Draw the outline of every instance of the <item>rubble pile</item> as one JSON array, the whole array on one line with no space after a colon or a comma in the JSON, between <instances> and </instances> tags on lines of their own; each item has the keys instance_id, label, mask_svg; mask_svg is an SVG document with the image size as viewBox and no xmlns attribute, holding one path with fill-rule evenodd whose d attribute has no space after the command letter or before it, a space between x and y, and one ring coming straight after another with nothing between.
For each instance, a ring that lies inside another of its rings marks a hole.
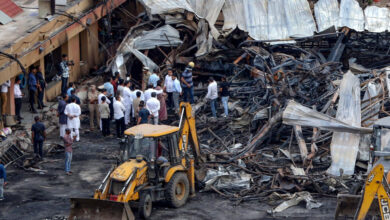
<instances>
[{"instance_id":1,"label":"rubble pile","mask_svg":"<svg viewBox=\"0 0 390 220\"><path fill-rule=\"evenodd\" d=\"M320 195L335 195L340 192L356 193L370 165L369 160L370 137L374 123L379 119L390 115L387 110L390 89L388 47L383 40L379 46L372 47L365 42L379 42L384 33L366 33L364 29L374 32L382 31L371 28L371 18L364 15L361 7L356 0L343 0L340 5L334 0L320 0L312 7L304 0L286 4L269 1L267 6L255 1L189 1L183 0L167 5L164 1L140 0L146 10L136 26L131 29L119 47L116 55L108 67L112 72L119 71L122 77L130 76L135 85L140 83L140 76L131 73L140 72L141 66L147 66L151 71L160 72L163 79L167 66L173 67L180 74L188 62L195 61L194 69L196 101L193 108L197 119L197 127L202 149L208 158L204 190L213 190L225 197L238 201L268 199L273 201L287 198L284 208L303 200L307 201L307 207L317 207L309 193ZM211 76L218 80L224 75L230 84L229 118L210 119L210 105L203 98L207 89L207 78ZM362 22L349 23L351 14L359 15ZM378 10L378 7L364 5L367 11ZM327 31L314 36L316 30ZM302 9L304 13L298 14L296 8ZM225 16L220 24L220 12ZM274 211L281 211L284 207L277 207ZM341 24L340 30L332 30ZM276 16L280 9L282 16ZM240 4L244 10L241 15Z\"/></svg>"}]
</instances>

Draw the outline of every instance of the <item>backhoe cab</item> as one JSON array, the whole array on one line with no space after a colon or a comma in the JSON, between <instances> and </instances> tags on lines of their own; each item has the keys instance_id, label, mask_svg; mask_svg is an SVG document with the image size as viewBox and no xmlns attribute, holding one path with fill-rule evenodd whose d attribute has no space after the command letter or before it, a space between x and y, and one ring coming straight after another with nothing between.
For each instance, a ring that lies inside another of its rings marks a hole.
<instances>
[{"instance_id":1,"label":"backhoe cab","mask_svg":"<svg viewBox=\"0 0 390 220\"><path fill-rule=\"evenodd\" d=\"M152 209L152 203L156 201L165 200L172 206L176 208L185 204L189 196L195 196L195 164L200 155L199 146L195 126L195 120L192 116L191 111L191 106L187 103L181 103L181 118L179 127L164 125L158 125L144 124L135 126L130 128L125 131L126 138L121 147L121 158L123 162L117 167L110 171L108 173L97 190L95 191L93 199L72 199L72 209L69 219L107 219L107 213L110 213L110 219L135 219L131 208L137 208L139 217L146 218L150 217Z\"/></svg>"}]
</instances>

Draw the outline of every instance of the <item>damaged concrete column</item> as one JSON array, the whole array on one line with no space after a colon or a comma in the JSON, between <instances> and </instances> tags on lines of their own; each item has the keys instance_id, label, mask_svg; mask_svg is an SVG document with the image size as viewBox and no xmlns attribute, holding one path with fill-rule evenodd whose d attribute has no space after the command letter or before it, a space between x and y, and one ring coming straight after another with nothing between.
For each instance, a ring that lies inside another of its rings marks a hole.
<instances>
[{"instance_id":1,"label":"damaged concrete column","mask_svg":"<svg viewBox=\"0 0 390 220\"><path fill-rule=\"evenodd\" d=\"M100 62L98 37L98 23L94 23L89 26L88 29L80 33L80 47L81 55L80 60L86 62L87 67L84 69L88 69L88 70L94 66L99 64Z\"/></svg>"}]
</instances>

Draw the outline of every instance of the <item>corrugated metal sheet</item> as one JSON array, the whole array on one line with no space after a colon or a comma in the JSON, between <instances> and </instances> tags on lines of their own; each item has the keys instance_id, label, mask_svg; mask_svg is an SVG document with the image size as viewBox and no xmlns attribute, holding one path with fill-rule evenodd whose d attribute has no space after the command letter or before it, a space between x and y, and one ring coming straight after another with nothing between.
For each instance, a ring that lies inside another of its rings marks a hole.
<instances>
[{"instance_id":1,"label":"corrugated metal sheet","mask_svg":"<svg viewBox=\"0 0 390 220\"><path fill-rule=\"evenodd\" d=\"M268 3L268 39L266 40L287 39L289 36L286 19L286 14L284 8L284 1L282 0L269 0Z\"/></svg>"},{"instance_id":2,"label":"corrugated metal sheet","mask_svg":"<svg viewBox=\"0 0 390 220\"><path fill-rule=\"evenodd\" d=\"M337 28L339 17L339 4L337 0L319 0L314 6L314 11L318 29L319 32L323 31L330 28L334 26L336 28Z\"/></svg>"},{"instance_id":3,"label":"corrugated metal sheet","mask_svg":"<svg viewBox=\"0 0 390 220\"><path fill-rule=\"evenodd\" d=\"M360 139L360 135L346 132L335 132L334 131L330 148L331 150L332 163L326 172L339 177L341 168L346 175L353 175L357 156ZM361 127L361 112L360 89L360 83L359 78L354 75L349 71L343 76L340 86L340 96L336 115L336 119L353 126L357 127Z\"/></svg>"},{"instance_id":4,"label":"corrugated metal sheet","mask_svg":"<svg viewBox=\"0 0 390 220\"><path fill-rule=\"evenodd\" d=\"M383 32L387 30L389 25L389 9L385 8L381 8L374 6L369 6L364 10L365 18L365 29L371 32Z\"/></svg>"},{"instance_id":5,"label":"corrugated metal sheet","mask_svg":"<svg viewBox=\"0 0 390 220\"><path fill-rule=\"evenodd\" d=\"M134 39L133 46L134 49L143 50L156 48L157 46L166 47L171 47L171 46L175 47L183 43L180 39L180 35L178 30L169 25L166 25L159 28L149 31L144 31L141 35Z\"/></svg>"},{"instance_id":6,"label":"corrugated metal sheet","mask_svg":"<svg viewBox=\"0 0 390 220\"><path fill-rule=\"evenodd\" d=\"M0 9L0 23L3 24L3 25L8 23L12 21L12 19L6 14L2 11Z\"/></svg>"},{"instance_id":7,"label":"corrugated metal sheet","mask_svg":"<svg viewBox=\"0 0 390 220\"><path fill-rule=\"evenodd\" d=\"M297 0L293 1L289 0L284 0L284 6L286 17L286 22L288 30L289 37L303 37L312 36L317 30L308 1L306 0Z\"/></svg>"},{"instance_id":8,"label":"corrugated metal sheet","mask_svg":"<svg viewBox=\"0 0 390 220\"><path fill-rule=\"evenodd\" d=\"M151 14L159 14L170 13L174 12L187 10L188 11L194 12L194 11L191 6L187 1L188 0L139 0L147 9Z\"/></svg>"},{"instance_id":9,"label":"corrugated metal sheet","mask_svg":"<svg viewBox=\"0 0 390 220\"><path fill-rule=\"evenodd\" d=\"M222 10L224 17L224 23L223 30L232 30L236 28L237 27L241 30L247 31L246 25L246 21L244 9L244 0L225 0L225 3L222 9ZM252 2L256 2L258 1L254 1Z\"/></svg>"},{"instance_id":10,"label":"corrugated metal sheet","mask_svg":"<svg viewBox=\"0 0 390 220\"><path fill-rule=\"evenodd\" d=\"M217 39L219 37L219 33L215 26L214 26L216 21L225 2L225 0L190 0L190 3L196 14L200 17L204 18L208 21L213 37Z\"/></svg>"},{"instance_id":11,"label":"corrugated metal sheet","mask_svg":"<svg viewBox=\"0 0 390 220\"><path fill-rule=\"evenodd\" d=\"M213 27L220 12L222 10L224 17L224 24L223 29L224 33L228 33L237 27L242 30L248 32L249 36L256 40L283 40L293 37L301 37L312 36L315 31L323 31L333 26L337 28L346 26L357 31L364 31L365 25L367 30L374 32L382 32L386 30L390 30L389 14L389 10L385 8L367 7L365 17L362 9L356 0L341 0L340 8L337 0L320 0L315 4L314 9L317 25L315 21L309 4L307 0L173 0L140 0L152 14L161 14L186 10L194 12L199 18L204 18L208 21L212 35L217 39L220 33Z\"/></svg>"},{"instance_id":12,"label":"corrugated metal sheet","mask_svg":"<svg viewBox=\"0 0 390 220\"><path fill-rule=\"evenodd\" d=\"M267 40L268 38L268 18L267 5L267 1L262 1L244 0L244 14L246 31L248 31L250 37L254 39L261 40Z\"/></svg>"},{"instance_id":13,"label":"corrugated metal sheet","mask_svg":"<svg viewBox=\"0 0 390 220\"><path fill-rule=\"evenodd\" d=\"M338 27L348 27L353 29L357 31L364 31L364 20L365 20L362 8L360 7L358 2L355 0L341 0L340 9L339 20Z\"/></svg>"}]
</instances>

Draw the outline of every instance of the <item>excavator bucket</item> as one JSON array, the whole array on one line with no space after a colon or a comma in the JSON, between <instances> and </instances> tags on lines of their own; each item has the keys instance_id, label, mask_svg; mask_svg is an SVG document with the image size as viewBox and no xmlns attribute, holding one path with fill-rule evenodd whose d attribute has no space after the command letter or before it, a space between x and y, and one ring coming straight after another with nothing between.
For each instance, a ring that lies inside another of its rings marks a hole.
<instances>
[{"instance_id":1,"label":"excavator bucket","mask_svg":"<svg viewBox=\"0 0 390 220\"><path fill-rule=\"evenodd\" d=\"M335 219L340 219L353 218L356 214L357 210L359 209L362 197L361 195L342 194L338 194L340 195L337 195L337 205L335 213ZM373 216L377 216L379 213L379 208L377 199L375 198L368 212L368 215Z\"/></svg>"},{"instance_id":2,"label":"excavator bucket","mask_svg":"<svg viewBox=\"0 0 390 220\"><path fill-rule=\"evenodd\" d=\"M72 202L70 214L68 220L106 220L108 219L113 220L134 220L135 218L128 203L117 202L113 201L83 198L71 198L71 204Z\"/></svg>"}]
</instances>

